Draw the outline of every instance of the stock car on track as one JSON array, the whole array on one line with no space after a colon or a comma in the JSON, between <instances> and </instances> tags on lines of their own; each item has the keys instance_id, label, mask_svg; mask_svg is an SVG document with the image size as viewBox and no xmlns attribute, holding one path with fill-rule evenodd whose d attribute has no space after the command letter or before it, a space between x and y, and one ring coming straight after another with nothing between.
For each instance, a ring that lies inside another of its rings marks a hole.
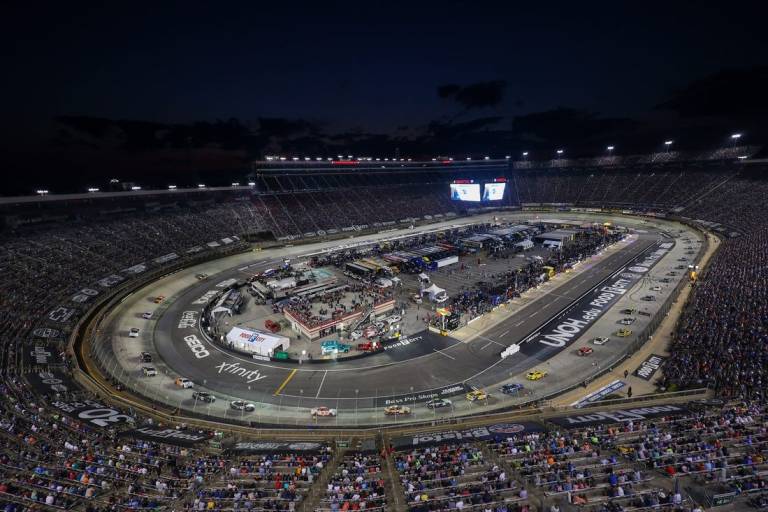
<instances>
[{"instance_id":1,"label":"stock car on track","mask_svg":"<svg viewBox=\"0 0 768 512\"><path fill-rule=\"evenodd\" d=\"M471 402L476 401L486 400L489 395L485 391L478 389L474 389L466 394L466 399Z\"/></svg>"},{"instance_id":2,"label":"stock car on track","mask_svg":"<svg viewBox=\"0 0 768 512\"><path fill-rule=\"evenodd\" d=\"M192 395L193 400L200 401L208 403L212 403L216 401L216 397L210 393L202 391L195 391Z\"/></svg>"},{"instance_id":3,"label":"stock car on track","mask_svg":"<svg viewBox=\"0 0 768 512\"><path fill-rule=\"evenodd\" d=\"M646 301L653 302L651 301L656 301L656 297L653 295L646 295L641 298L641 300Z\"/></svg>"},{"instance_id":4,"label":"stock car on track","mask_svg":"<svg viewBox=\"0 0 768 512\"><path fill-rule=\"evenodd\" d=\"M234 401L230 402L230 408L236 410L241 411L252 412L256 410L256 406L252 403L239 400Z\"/></svg>"},{"instance_id":5,"label":"stock car on track","mask_svg":"<svg viewBox=\"0 0 768 512\"><path fill-rule=\"evenodd\" d=\"M505 394L517 394L524 389L524 385L519 383L509 383L503 385L500 389L501 392Z\"/></svg>"},{"instance_id":6,"label":"stock car on track","mask_svg":"<svg viewBox=\"0 0 768 512\"><path fill-rule=\"evenodd\" d=\"M533 381L539 380L546 376L547 372L539 370L532 370L526 374L526 379Z\"/></svg>"},{"instance_id":7,"label":"stock car on track","mask_svg":"<svg viewBox=\"0 0 768 512\"><path fill-rule=\"evenodd\" d=\"M578 349L577 354L579 356L586 356L592 354L594 351L594 349L590 347L586 346L583 346Z\"/></svg>"},{"instance_id":8,"label":"stock car on track","mask_svg":"<svg viewBox=\"0 0 768 512\"><path fill-rule=\"evenodd\" d=\"M194 385L192 381L186 378L182 377L179 377L175 379L175 384L177 387L184 388L192 388Z\"/></svg>"},{"instance_id":9,"label":"stock car on track","mask_svg":"<svg viewBox=\"0 0 768 512\"><path fill-rule=\"evenodd\" d=\"M622 310L619 312L625 315L631 315L635 314L637 310L634 308L627 308Z\"/></svg>"},{"instance_id":10,"label":"stock car on track","mask_svg":"<svg viewBox=\"0 0 768 512\"><path fill-rule=\"evenodd\" d=\"M653 286L649 289L652 291L660 291L662 290L661 286Z\"/></svg>"},{"instance_id":11,"label":"stock car on track","mask_svg":"<svg viewBox=\"0 0 768 512\"><path fill-rule=\"evenodd\" d=\"M138 328L131 328L129 331L128 336L132 338L136 338L139 337L140 329Z\"/></svg>"},{"instance_id":12,"label":"stock car on track","mask_svg":"<svg viewBox=\"0 0 768 512\"><path fill-rule=\"evenodd\" d=\"M165 296L161 295L158 296L154 298L154 303L158 304L162 303L165 299Z\"/></svg>"},{"instance_id":13,"label":"stock car on track","mask_svg":"<svg viewBox=\"0 0 768 512\"><path fill-rule=\"evenodd\" d=\"M312 408L310 413L312 417L335 417L337 414L337 410L323 406L315 408Z\"/></svg>"},{"instance_id":14,"label":"stock car on track","mask_svg":"<svg viewBox=\"0 0 768 512\"><path fill-rule=\"evenodd\" d=\"M208 278L208 275L203 273L199 273L198 275L197 273L195 277L199 280L204 280Z\"/></svg>"},{"instance_id":15,"label":"stock car on track","mask_svg":"<svg viewBox=\"0 0 768 512\"><path fill-rule=\"evenodd\" d=\"M152 356L150 353L146 352L141 352L140 354L140 358L141 362L145 363L149 363L152 362Z\"/></svg>"},{"instance_id":16,"label":"stock car on track","mask_svg":"<svg viewBox=\"0 0 768 512\"><path fill-rule=\"evenodd\" d=\"M666 283L670 283L673 281L669 278L663 278L659 280L661 281L659 282Z\"/></svg>"},{"instance_id":17,"label":"stock car on track","mask_svg":"<svg viewBox=\"0 0 768 512\"><path fill-rule=\"evenodd\" d=\"M636 319L633 317L626 317L622 319L621 318L620 323L623 325L630 325L634 323Z\"/></svg>"},{"instance_id":18,"label":"stock car on track","mask_svg":"<svg viewBox=\"0 0 768 512\"><path fill-rule=\"evenodd\" d=\"M674 268L677 270L685 270L686 268L686 266L684 265L679 265Z\"/></svg>"},{"instance_id":19,"label":"stock car on track","mask_svg":"<svg viewBox=\"0 0 768 512\"><path fill-rule=\"evenodd\" d=\"M158 374L156 368L149 366L144 366L146 367L142 367L142 371L143 375L148 377L155 376Z\"/></svg>"},{"instance_id":20,"label":"stock car on track","mask_svg":"<svg viewBox=\"0 0 768 512\"><path fill-rule=\"evenodd\" d=\"M400 405L393 405L385 408L384 411L384 415L390 416L407 415L411 413L411 409L408 407Z\"/></svg>"},{"instance_id":21,"label":"stock car on track","mask_svg":"<svg viewBox=\"0 0 768 512\"><path fill-rule=\"evenodd\" d=\"M632 335L632 331L628 329L624 328L618 330L615 334L619 337L627 337L631 335Z\"/></svg>"},{"instance_id":22,"label":"stock car on track","mask_svg":"<svg viewBox=\"0 0 768 512\"><path fill-rule=\"evenodd\" d=\"M602 345L606 344L609 340L609 338L607 337L601 336L603 337L597 337L592 340L592 343L596 345Z\"/></svg>"},{"instance_id":23,"label":"stock car on track","mask_svg":"<svg viewBox=\"0 0 768 512\"><path fill-rule=\"evenodd\" d=\"M148 320L152 319L153 315L153 313L151 312L145 312L142 314L142 318L146 320Z\"/></svg>"},{"instance_id":24,"label":"stock car on track","mask_svg":"<svg viewBox=\"0 0 768 512\"><path fill-rule=\"evenodd\" d=\"M452 401L445 399L440 398L436 398L425 402L425 406L430 409L437 409L447 407L452 407Z\"/></svg>"}]
</instances>

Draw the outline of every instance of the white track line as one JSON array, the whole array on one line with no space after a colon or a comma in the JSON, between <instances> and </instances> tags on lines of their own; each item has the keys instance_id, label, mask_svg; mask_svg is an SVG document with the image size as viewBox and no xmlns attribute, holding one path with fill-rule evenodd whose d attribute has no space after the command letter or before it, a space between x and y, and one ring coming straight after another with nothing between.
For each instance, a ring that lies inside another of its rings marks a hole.
<instances>
[{"instance_id":1,"label":"white track line","mask_svg":"<svg viewBox=\"0 0 768 512\"><path fill-rule=\"evenodd\" d=\"M320 384L316 395L316 398L319 398L319 395L321 390L324 383L324 381L327 375L328 371L326 370L324 373Z\"/></svg>"},{"instance_id":2,"label":"white track line","mask_svg":"<svg viewBox=\"0 0 768 512\"><path fill-rule=\"evenodd\" d=\"M436 352L439 353L444 356L449 358L450 359L455 360L456 358L445 353L438 349L433 349L435 353Z\"/></svg>"}]
</instances>

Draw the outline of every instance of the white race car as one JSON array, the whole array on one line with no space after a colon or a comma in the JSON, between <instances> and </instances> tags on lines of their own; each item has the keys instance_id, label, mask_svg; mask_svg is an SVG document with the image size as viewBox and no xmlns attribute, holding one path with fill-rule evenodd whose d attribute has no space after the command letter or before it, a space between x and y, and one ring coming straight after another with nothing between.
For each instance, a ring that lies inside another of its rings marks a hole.
<instances>
[{"instance_id":1,"label":"white race car","mask_svg":"<svg viewBox=\"0 0 768 512\"><path fill-rule=\"evenodd\" d=\"M132 338L136 338L139 337L140 329L138 328L131 328L129 331L128 336Z\"/></svg>"},{"instance_id":2,"label":"white race car","mask_svg":"<svg viewBox=\"0 0 768 512\"><path fill-rule=\"evenodd\" d=\"M335 417L337 414L337 410L333 409L323 406L311 409L311 416L316 417Z\"/></svg>"},{"instance_id":3,"label":"white race car","mask_svg":"<svg viewBox=\"0 0 768 512\"><path fill-rule=\"evenodd\" d=\"M255 411L256 407L253 403L247 402L240 400L236 400L231 402L230 403L230 407L235 410L242 411L251 412Z\"/></svg>"},{"instance_id":4,"label":"white race car","mask_svg":"<svg viewBox=\"0 0 768 512\"><path fill-rule=\"evenodd\" d=\"M157 372L156 368L149 366L144 366L146 367L142 367L142 371L143 375L148 377L155 376L156 376L158 372Z\"/></svg>"}]
</instances>

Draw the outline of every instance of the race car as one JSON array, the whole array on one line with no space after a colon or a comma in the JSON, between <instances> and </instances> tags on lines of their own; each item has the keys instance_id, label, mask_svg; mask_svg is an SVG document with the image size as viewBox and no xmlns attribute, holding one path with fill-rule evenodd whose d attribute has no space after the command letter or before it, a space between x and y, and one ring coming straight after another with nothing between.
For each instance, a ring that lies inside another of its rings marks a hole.
<instances>
[{"instance_id":1,"label":"race car","mask_svg":"<svg viewBox=\"0 0 768 512\"><path fill-rule=\"evenodd\" d=\"M509 383L503 385L500 389L501 392L505 394L517 394L524 389L523 384L517 383Z\"/></svg>"},{"instance_id":2,"label":"race car","mask_svg":"<svg viewBox=\"0 0 768 512\"><path fill-rule=\"evenodd\" d=\"M586 356L592 354L594 351L594 349L590 347L586 346L583 346L578 349L577 354L579 356Z\"/></svg>"},{"instance_id":3,"label":"race car","mask_svg":"<svg viewBox=\"0 0 768 512\"><path fill-rule=\"evenodd\" d=\"M622 314L629 315L634 315L637 310L634 308L627 308L620 311Z\"/></svg>"},{"instance_id":4,"label":"race car","mask_svg":"<svg viewBox=\"0 0 768 512\"><path fill-rule=\"evenodd\" d=\"M195 391L192 395L193 400L198 401L202 401L208 403L212 403L216 401L216 397L210 393L202 391Z\"/></svg>"},{"instance_id":5,"label":"race car","mask_svg":"<svg viewBox=\"0 0 768 512\"><path fill-rule=\"evenodd\" d=\"M141 362L145 363L149 363L152 362L152 356L150 353L146 352L141 352L140 354L140 358Z\"/></svg>"},{"instance_id":6,"label":"race car","mask_svg":"<svg viewBox=\"0 0 768 512\"><path fill-rule=\"evenodd\" d=\"M337 414L337 410L333 409L323 406L315 408L311 408L311 416L316 417L335 417Z\"/></svg>"},{"instance_id":7,"label":"race car","mask_svg":"<svg viewBox=\"0 0 768 512\"><path fill-rule=\"evenodd\" d=\"M677 270L685 270L686 268L686 266L684 265L679 265L674 268Z\"/></svg>"},{"instance_id":8,"label":"race car","mask_svg":"<svg viewBox=\"0 0 768 512\"><path fill-rule=\"evenodd\" d=\"M628 329L624 328L618 330L615 334L619 337L627 337L631 335L632 335L632 331Z\"/></svg>"},{"instance_id":9,"label":"race car","mask_svg":"<svg viewBox=\"0 0 768 512\"><path fill-rule=\"evenodd\" d=\"M546 372L539 370L532 370L526 374L526 379L533 381L539 380L546 376L547 374Z\"/></svg>"},{"instance_id":10,"label":"race car","mask_svg":"<svg viewBox=\"0 0 768 512\"><path fill-rule=\"evenodd\" d=\"M607 337L597 337L592 340L592 342L593 344L598 345L602 345L606 344L609 340L609 338Z\"/></svg>"},{"instance_id":11,"label":"race car","mask_svg":"<svg viewBox=\"0 0 768 512\"><path fill-rule=\"evenodd\" d=\"M193 383L192 381L186 378L182 377L179 377L175 379L175 385L182 388L192 388L194 384Z\"/></svg>"},{"instance_id":12,"label":"race car","mask_svg":"<svg viewBox=\"0 0 768 512\"><path fill-rule=\"evenodd\" d=\"M666 283L670 283L673 281L669 278L663 278L659 280L661 281L659 282Z\"/></svg>"},{"instance_id":13,"label":"race car","mask_svg":"<svg viewBox=\"0 0 768 512\"><path fill-rule=\"evenodd\" d=\"M195 277L199 280L203 280L207 279L208 275L203 273L199 273L198 275L197 273Z\"/></svg>"},{"instance_id":14,"label":"race car","mask_svg":"<svg viewBox=\"0 0 768 512\"><path fill-rule=\"evenodd\" d=\"M142 371L143 375L148 377L152 376L156 376L158 372L157 372L156 368L149 366L144 366L146 367L142 367Z\"/></svg>"},{"instance_id":15,"label":"race car","mask_svg":"<svg viewBox=\"0 0 768 512\"><path fill-rule=\"evenodd\" d=\"M656 301L656 297L653 295L646 295L641 298L641 300L646 301L653 302L651 301Z\"/></svg>"},{"instance_id":16,"label":"race car","mask_svg":"<svg viewBox=\"0 0 768 512\"><path fill-rule=\"evenodd\" d=\"M148 320L152 319L153 315L153 313L151 312L145 312L142 314L142 318L146 320Z\"/></svg>"},{"instance_id":17,"label":"race car","mask_svg":"<svg viewBox=\"0 0 768 512\"><path fill-rule=\"evenodd\" d=\"M411 409L408 407L400 405L393 405L385 408L384 411L384 415L390 416L407 415L411 413Z\"/></svg>"},{"instance_id":18,"label":"race car","mask_svg":"<svg viewBox=\"0 0 768 512\"><path fill-rule=\"evenodd\" d=\"M667 273L667 276L677 276L678 274L678 272L671 271Z\"/></svg>"},{"instance_id":19,"label":"race car","mask_svg":"<svg viewBox=\"0 0 768 512\"><path fill-rule=\"evenodd\" d=\"M425 404L426 407L430 409L437 409L447 407L452 407L452 401L445 399L437 398L427 401Z\"/></svg>"},{"instance_id":20,"label":"race car","mask_svg":"<svg viewBox=\"0 0 768 512\"><path fill-rule=\"evenodd\" d=\"M161 295L158 296L154 298L154 303L159 304L165 300L165 296Z\"/></svg>"},{"instance_id":21,"label":"race car","mask_svg":"<svg viewBox=\"0 0 768 512\"><path fill-rule=\"evenodd\" d=\"M242 411L251 412L255 411L256 407L253 403L247 402L240 400L236 400L231 402L230 403L230 408L235 410Z\"/></svg>"},{"instance_id":22,"label":"race car","mask_svg":"<svg viewBox=\"0 0 768 512\"><path fill-rule=\"evenodd\" d=\"M649 289L652 291L660 291L663 289L659 286L653 286Z\"/></svg>"},{"instance_id":23,"label":"race car","mask_svg":"<svg viewBox=\"0 0 768 512\"><path fill-rule=\"evenodd\" d=\"M622 324L625 325L630 325L634 323L636 319L632 317L626 317L620 320L621 325Z\"/></svg>"},{"instance_id":24,"label":"race car","mask_svg":"<svg viewBox=\"0 0 768 512\"><path fill-rule=\"evenodd\" d=\"M486 400L489 395L485 391L478 389L474 389L466 394L466 399L471 402L476 401Z\"/></svg>"},{"instance_id":25,"label":"race car","mask_svg":"<svg viewBox=\"0 0 768 512\"><path fill-rule=\"evenodd\" d=\"M136 338L139 337L140 329L138 328L131 328L129 331L128 336L132 338Z\"/></svg>"}]
</instances>

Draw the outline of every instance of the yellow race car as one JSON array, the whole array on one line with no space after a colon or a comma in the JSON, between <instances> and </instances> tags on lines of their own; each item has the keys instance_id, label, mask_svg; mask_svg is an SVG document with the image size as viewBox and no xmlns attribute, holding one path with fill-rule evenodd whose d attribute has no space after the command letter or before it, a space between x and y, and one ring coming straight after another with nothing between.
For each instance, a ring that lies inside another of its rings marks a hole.
<instances>
[{"instance_id":1,"label":"yellow race car","mask_svg":"<svg viewBox=\"0 0 768 512\"><path fill-rule=\"evenodd\" d=\"M539 370L532 370L526 374L526 379L533 381L541 379L547 375L547 373L543 371Z\"/></svg>"},{"instance_id":2,"label":"yellow race car","mask_svg":"<svg viewBox=\"0 0 768 512\"><path fill-rule=\"evenodd\" d=\"M484 390L474 389L466 394L466 399L469 401L475 401L486 400L488 397L488 395Z\"/></svg>"},{"instance_id":3,"label":"yellow race car","mask_svg":"<svg viewBox=\"0 0 768 512\"><path fill-rule=\"evenodd\" d=\"M632 331L628 329L624 328L618 330L615 334L619 337L627 337L631 335L632 335Z\"/></svg>"}]
</instances>

